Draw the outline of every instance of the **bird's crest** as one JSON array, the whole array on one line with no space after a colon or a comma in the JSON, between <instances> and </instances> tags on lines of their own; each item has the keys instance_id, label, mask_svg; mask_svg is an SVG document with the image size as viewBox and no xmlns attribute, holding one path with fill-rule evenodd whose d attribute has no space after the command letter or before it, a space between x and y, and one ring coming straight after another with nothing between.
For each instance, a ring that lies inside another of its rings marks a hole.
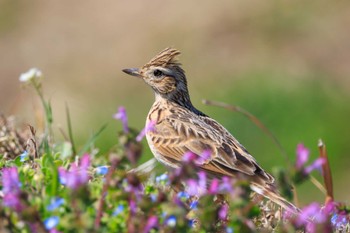
<instances>
[{"instance_id":1,"label":"bird's crest","mask_svg":"<svg viewBox=\"0 0 350 233\"><path fill-rule=\"evenodd\" d=\"M177 56L180 55L180 51L176 50L178 49L170 48L166 48L154 57L146 64L142 67L145 68L152 66L159 66L163 67L170 66L179 66L180 64L177 60Z\"/></svg>"}]
</instances>

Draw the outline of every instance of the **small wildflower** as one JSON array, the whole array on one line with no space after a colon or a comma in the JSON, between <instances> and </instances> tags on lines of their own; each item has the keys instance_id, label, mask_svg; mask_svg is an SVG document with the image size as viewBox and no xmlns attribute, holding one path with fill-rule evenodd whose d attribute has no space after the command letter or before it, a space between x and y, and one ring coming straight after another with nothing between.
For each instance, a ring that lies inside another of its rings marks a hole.
<instances>
[{"instance_id":1,"label":"small wildflower","mask_svg":"<svg viewBox=\"0 0 350 233\"><path fill-rule=\"evenodd\" d=\"M155 126L156 122L152 120L150 122L149 121L143 130L142 128L142 131L137 135L136 140L136 141L140 142L145 137L146 133L150 131L154 131L155 130Z\"/></svg>"},{"instance_id":2,"label":"small wildflower","mask_svg":"<svg viewBox=\"0 0 350 233\"><path fill-rule=\"evenodd\" d=\"M4 195L3 200L4 206L7 206L13 209L18 212L19 211L21 211L23 207L21 203L20 196L20 188L21 184L19 180L18 171L16 167L12 167L8 168L4 168L2 171L2 180L3 190L2 190Z\"/></svg>"},{"instance_id":3,"label":"small wildflower","mask_svg":"<svg viewBox=\"0 0 350 233\"><path fill-rule=\"evenodd\" d=\"M219 192L221 192L232 193L233 189L232 180L228 177L224 177L222 178L222 182L219 186Z\"/></svg>"},{"instance_id":4,"label":"small wildflower","mask_svg":"<svg viewBox=\"0 0 350 233\"><path fill-rule=\"evenodd\" d=\"M202 165L208 162L211 158L211 150L206 150L196 159L195 164L198 165Z\"/></svg>"},{"instance_id":5,"label":"small wildflower","mask_svg":"<svg viewBox=\"0 0 350 233\"><path fill-rule=\"evenodd\" d=\"M170 227L175 227L176 225L177 220L175 216L173 215L170 216L166 219L165 224Z\"/></svg>"},{"instance_id":6,"label":"small wildflower","mask_svg":"<svg viewBox=\"0 0 350 233\"><path fill-rule=\"evenodd\" d=\"M129 132L128 121L127 114L125 109L122 105L121 108L120 106L117 113L113 115L114 118L121 121L123 126L123 129L124 133L128 133Z\"/></svg>"},{"instance_id":7,"label":"small wildflower","mask_svg":"<svg viewBox=\"0 0 350 233\"><path fill-rule=\"evenodd\" d=\"M57 225L59 222L59 217L57 216L53 216L51 217L50 217L44 220L44 225L47 230L50 230L57 226Z\"/></svg>"},{"instance_id":8,"label":"small wildflower","mask_svg":"<svg viewBox=\"0 0 350 233\"><path fill-rule=\"evenodd\" d=\"M95 171L96 171L96 174L101 175L106 175L108 172L108 166L100 166L98 167L97 167Z\"/></svg>"},{"instance_id":9,"label":"small wildflower","mask_svg":"<svg viewBox=\"0 0 350 233\"><path fill-rule=\"evenodd\" d=\"M321 172L322 170L322 166L325 162L325 159L323 158L319 158L315 160L311 165L307 166L304 170L305 174L310 174L313 170L317 170Z\"/></svg>"},{"instance_id":10,"label":"small wildflower","mask_svg":"<svg viewBox=\"0 0 350 233\"><path fill-rule=\"evenodd\" d=\"M325 159L323 158L319 158L315 160L312 164L306 167L305 166L305 165L309 158L310 151L302 144L298 144L297 146L297 150L296 154L297 156L296 160L295 167L299 173L300 172L303 175L308 175L314 170L319 170L320 172L322 171L321 168L325 161Z\"/></svg>"},{"instance_id":11,"label":"small wildflower","mask_svg":"<svg viewBox=\"0 0 350 233\"><path fill-rule=\"evenodd\" d=\"M331 222L334 228L335 226L336 230L344 229L347 225L350 225L350 219L344 214L334 214L331 218Z\"/></svg>"},{"instance_id":12,"label":"small wildflower","mask_svg":"<svg viewBox=\"0 0 350 233\"><path fill-rule=\"evenodd\" d=\"M26 151L24 151L20 156L20 162L24 162L24 161L28 160L29 156L28 152Z\"/></svg>"},{"instance_id":13,"label":"small wildflower","mask_svg":"<svg viewBox=\"0 0 350 233\"><path fill-rule=\"evenodd\" d=\"M183 155L182 160L184 162L190 162L195 161L195 160L197 157L197 155L190 151L187 152Z\"/></svg>"},{"instance_id":14,"label":"small wildflower","mask_svg":"<svg viewBox=\"0 0 350 233\"><path fill-rule=\"evenodd\" d=\"M198 205L198 201L196 200L195 200L191 202L190 205L190 209L192 210L197 209Z\"/></svg>"},{"instance_id":15,"label":"small wildflower","mask_svg":"<svg viewBox=\"0 0 350 233\"><path fill-rule=\"evenodd\" d=\"M36 80L42 77L42 73L39 69L35 68L32 68L26 72L21 74L19 78L19 81L24 83L28 83L32 81L32 80Z\"/></svg>"},{"instance_id":16,"label":"small wildflower","mask_svg":"<svg viewBox=\"0 0 350 233\"><path fill-rule=\"evenodd\" d=\"M301 169L308 160L309 158L310 151L302 144L298 144L297 146L297 150L296 155L297 153L296 167L297 169Z\"/></svg>"},{"instance_id":17,"label":"small wildflower","mask_svg":"<svg viewBox=\"0 0 350 233\"><path fill-rule=\"evenodd\" d=\"M208 191L210 195L211 194L214 194L218 193L219 189L219 180L216 178L214 178L211 183Z\"/></svg>"},{"instance_id":18,"label":"small wildflower","mask_svg":"<svg viewBox=\"0 0 350 233\"><path fill-rule=\"evenodd\" d=\"M163 173L162 175L156 177L155 180L157 184L163 184L168 182L169 178L167 173Z\"/></svg>"},{"instance_id":19,"label":"small wildflower","mask_svg":"<svg viewBox=\"0 0 350 233\"><path fill-rule=\"evenodd\" d=\"M197 221L194 219L189 219L188 223L189 227L194 228L196 225Z\"/></svg>"},{"instance_id":20,"label":"small wildflower","mask_svg":"<svg viewBox=\"0 0 350 233\"><path fill-rule=\"evenodd\" d=\"M181 191L181 192L178 193L177 196L180 200L185 201L190 198L190 195L186 192Z\"/></svg>"},{"instance_id":21,"label":"small wildflower","mask_svg":"<svg viewBox=\"0 0 350 233\"><path fill-rule=\"evenodd\" d=\"M229 206L226 204L224 204L224 206L223 204L219 210L218 215L221 220L226 220L228 216Z\"/></svg>"},{"instance_id":22,"label":"small wildflower","mask_svg":"<svg viewBox=\"0 0 350 233\"><path fill-rule=\"evenodd\" d=\"M150 195L151 201L154 203L157 201L158 195L154 193L153 193L151 194Z\"/></svg>"},{"instance_id":23,"label":"small wildflower","mask_svg":"<svg viewBox=\"0 0 350 233\"><path fill-rule=\"evenodd\" d=\"M147 221L146 225L143 232L146 233L150 232L150 231L158 225L158 220L157 216L150 216Z\"/></svg>"},{"instance_id":24,"label":"small wildflower","mask_svg":"<svg viewBox=\"0 0 350 233\"><path fill-rule=\"evenodd\" d=\"M316 232L317 224L323 223L327 221L329 215L329 211L322 211L325 210L321 208L320 204L319 204L315 202L307 206L302 209L301 212L298 217L297 216L296 222L298 226L305 226L307 232L312 233Z\"/></svg>"},{"instance_id":25,"label":"small wildflower","mask_svg":"<svg viewBox=\"0 0 350 233\"><path fill-rule=\"evenodd\" d=\"M48 232L51 233L62 233L59 231L55 228L52 229Z\"/></svg>"},{"instance_id":26,"label":"small wildflower","mask_svg":"<svg viewBox=\"0 0 350 233\"><path fill-rule=\"evenodd\" d=\"M75 163L72 163L70 169L66 170L62 167L59 168L59 175L60 183L72 189L76 189L83 185L87 183L89 179L88 169L90 164L90 157L88 154L84 154L86 155L83 155L80 162L80 166Z\"/></svg>"},{"instance_id":27,"label":"small wildflower","mask_svg":"<svg viewBox=\"0 0 350 233\"><path fill-rule=\"evenodd\" d=\"M226 233L233 233L234 231L232 227L227 227L226 229Z\"/></svg>"},{"instance_id":28,"label":"small wildflower","mask_svg":"<svg viewBox=\"0 0 350 233\"><path fill-rule=\"evenodd\" d=\"M135 201L131 199L129 202L130 213L131 212L133 214L135 214L137 210L137 206Z\"/></svg>"},{"instance_id":29,"label":"small wildflower","mask_svg":"<svg viewBox=\"0 0 350 233\"><path fill-rule=\"evenodd\" d=\"M117 216L123 212L125 208L122 204L121 205L120 203L114 211L112 215L115 216Z\"/></svg>"},{"instance_id":30,"label":"small wildflower","mask_svg":"<svg viewBox=\"0 0 350 233\"><path fill-rule=\"evenodd\" d=\"M47 207L48 212L49 211L53 211L53 210L58 208L60 206L64 204L64 200L65 199L61 198L55 197L57 198L52 198L50 203Z\"/></svg>"}]
</instances>

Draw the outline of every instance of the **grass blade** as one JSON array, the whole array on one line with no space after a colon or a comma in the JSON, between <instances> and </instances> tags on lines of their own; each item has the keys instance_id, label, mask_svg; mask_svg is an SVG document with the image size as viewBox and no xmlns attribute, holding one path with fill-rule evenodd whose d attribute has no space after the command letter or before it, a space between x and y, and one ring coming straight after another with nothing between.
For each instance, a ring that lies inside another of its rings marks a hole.
<instances>
[{"instance_id":1,"label":"grass blade","mask_svg":"<svg viewBox=\"0 0 350 233\"><path fill-rule=\"evenodd\" d=\"M107 124L104 124L96 133L92 135L83 147L79 152L78 155L79 157L83 155L94 143L98 137L103 131L107 126ZM74 157L74 154L73 155Z\"/></svg>"},{"instance_id":2,"label":"grass blade","mask_svg":"<svg viewBox=\"0 0 350 233\"><path fill-rule=\"evenodd\" d=\"M73 157L74 156L76 155L76 149L75 145L72 131L72 127L70 113L69 108L67 104L67 103L65 104L66 110L66 114L68 130L69 140L72 146Z\"/></svg>"}]
</instances>

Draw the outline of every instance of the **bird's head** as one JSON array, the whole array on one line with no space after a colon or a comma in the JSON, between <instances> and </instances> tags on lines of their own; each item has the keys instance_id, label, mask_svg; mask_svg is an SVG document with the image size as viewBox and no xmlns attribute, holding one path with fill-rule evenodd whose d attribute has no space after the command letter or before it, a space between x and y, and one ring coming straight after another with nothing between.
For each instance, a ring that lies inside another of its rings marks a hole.
<instances>
[{"instance_id":1,"label":"bird's head","mask_svg":"<svg viewBox=\"0 0 350 233\"><path fill-rule=\"evenodd\" d=\"M168 99L179 94L188 94L186 77L184 71L181 67L181 65L176 59L179 54L180 56L180 51L173 48L166 48L153 58L150 61L140 68L123 69L123 72L127 73L127 74L141 78L154 90L155 94Z\"/></svg>"}]
</instances>

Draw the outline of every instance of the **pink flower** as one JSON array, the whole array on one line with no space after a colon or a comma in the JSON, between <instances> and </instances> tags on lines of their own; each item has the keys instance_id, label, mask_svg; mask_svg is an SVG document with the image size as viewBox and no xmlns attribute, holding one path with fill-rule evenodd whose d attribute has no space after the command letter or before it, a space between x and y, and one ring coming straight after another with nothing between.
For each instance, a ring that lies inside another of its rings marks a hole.
<instances>
[{"instance_id":1,"label":"pink flower","mask_svg":"<svg viewBox=\"0 0 350 233\"><path fill-rule=\"evenodd\" d=\"M140 142L145 136L147 132L152 131L156 130L155 129L156 122L154 121L150 121L141 132L137 135L136 140L136 141Z\"/></svg>"},{"instance_id":2,"label":"pink flower","mask_svg":"<svg viewBox=\"0 0 350 233\"><path fill-rule=\"evenodd\" d=\"M226 220L228 216L229 206L227 204L223 204L225 205L222 205L218 213L219 218L222 220Z\"/></svg>"},{"instance_id":3,"label":"pink flower","mask_svg":"<svg viewBox=\"0 0 350 233\"><path fill-rule=\"evenodd\" d=\"M150 232L150 231L158 225L158 220L157 216L153 216L155 215L151 216L150 216L147 221L146 225L143 232L146 233Z\"/></svg>"},{"instance_id":4,"label":"pink flower","mask_svg":"<svg viewBox=\"0 0 350 233\"><path fill-rule=\"evenodd\" d=\"M324 163L325 163L325 159L323 158L319 158L315 160L312 164L306 167L305 166L306 162L309 160L309 156L310 152L303 144L298 144L297 147L297 151L296 153L297 157L295 166L297 170L306 175L310 174L313 170L319 170L320 172L322 171L321 168Z\"/></svg>"},{"instance_id":5,"label":"pink flower","mask_svg":"<svg viewBox=\"0 0 350 233\"><path fill-rule=\"evenodd\" d=\"M19 180L18 171L16 167L12 167L8 168L4 168L2 171L3 194L4 194L3 200L4 206L7 206L13 209L18 212L22 210L23 207L21 203L20 196L21 191L20 188L21 184Z\"/></svg>"},{"instance_id":6,"label":"pink flower","mask_svg":"<svg viewBox=\"0 0 350 233\"><path fill-rule=\"evenodd\" d=\"M119 108L117 113L113 115L114 118L121 121L123 126L123 130L126 134L127 133L129 132L128 121L127 114L125 109L126 108L122 106L120 107Z\"/></svg>"},{"instance_id":7,"label":"pink flower","mask_svg":"<svg viewBox=\"0 0 350 233\"><path fill-rule=\"evenodd\" d=\"M308 160L309 158L310 151L302 144L298 144L297 147L296 156L297 154L296 167L297 169L301 169Z\"/></svg>"},{"instance_id":8,"label":"pink flower","mask_svg":"<svg viewBox=\"0 0 350 233\"><path fill-rule=\"evenodd\" d=\"M77 163L72 163L70 168L71 169L67 170L62 167L59 167L59 176L61 184L65 185L70 188L72 189L76 189L84 185L88 182L90 177L88 173L88 169L90 165L90 157L88 154L84 154L86 155L83 155L80 161L80 165L75 164Z\"/></svg>"}]
</instances>

